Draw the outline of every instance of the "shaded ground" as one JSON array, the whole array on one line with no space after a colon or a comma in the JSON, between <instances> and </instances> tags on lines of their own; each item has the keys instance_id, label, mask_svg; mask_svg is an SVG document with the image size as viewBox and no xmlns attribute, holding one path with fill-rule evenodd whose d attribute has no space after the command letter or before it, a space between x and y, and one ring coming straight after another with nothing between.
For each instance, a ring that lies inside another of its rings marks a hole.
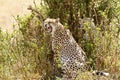
<instances>
[{"instance_id":1,"label":"shaded ground","mask_svg":"<svg viewBox=\"0 0 120 80\"><path fill-rule=\"evenodd\" d=\"M12 30L12 26L14 22L15 24L15 21L13 17L13 16L20 15L28 14L29 12L27 9L27 8L29 5L33 5L33 0L0 0L0 27L5 30L7 29L10 33ZM38 5L40 1L41 0L35 0Z\"/></svg>"}]
</instances>

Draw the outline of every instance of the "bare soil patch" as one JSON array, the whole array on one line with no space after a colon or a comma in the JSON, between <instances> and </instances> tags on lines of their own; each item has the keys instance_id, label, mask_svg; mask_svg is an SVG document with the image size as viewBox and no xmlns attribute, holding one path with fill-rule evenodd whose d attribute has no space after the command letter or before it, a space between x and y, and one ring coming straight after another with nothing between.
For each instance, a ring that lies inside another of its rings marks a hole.
<instances>
[{"instance_id":1,"label":"bare soil patch","mask_svg":"<svg viewBox=\"0 0 120 80\"><path fill-rule=\"evenodd\" d=\"M13 23L15 23L15 21L13 17L13 16L22 15L27 15L30 11L27 10L27 8L29 5L33 5L33 0L0 0L0 27L4 30L8 30L10 32L13 30L12 25L13 27ZM34 1L38 4L40 4L40 0L36 0Z\"/></svg>"}]
</instances>

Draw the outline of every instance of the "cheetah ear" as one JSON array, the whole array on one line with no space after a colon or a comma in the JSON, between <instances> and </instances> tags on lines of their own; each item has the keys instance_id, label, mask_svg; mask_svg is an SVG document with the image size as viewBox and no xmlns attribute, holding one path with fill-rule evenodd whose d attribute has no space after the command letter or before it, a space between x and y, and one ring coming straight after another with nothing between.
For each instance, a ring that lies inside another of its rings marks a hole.
<instances>
[{"instance_id":1,"label":"cheetah ear","mask_svg":"<svg viewBox=\"0 0 120 80\"><path fill-rule=\"evenodd\" d=\"M60 18L57 18L56 21L57 23L60 22Z\"/></svg>"}]
</instances>

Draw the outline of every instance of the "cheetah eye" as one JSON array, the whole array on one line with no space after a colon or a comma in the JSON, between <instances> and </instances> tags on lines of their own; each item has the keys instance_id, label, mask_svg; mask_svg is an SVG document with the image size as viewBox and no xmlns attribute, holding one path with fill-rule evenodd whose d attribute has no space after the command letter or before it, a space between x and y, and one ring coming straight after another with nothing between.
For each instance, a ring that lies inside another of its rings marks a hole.
<instances>
[{"instance_id":1,"label":"cheetah eye","mask_svg":"<svg viewBox=\"0 0 120 80\"><path fill-rule=\"evenodd\" d=\"M47 27L47 24L43 25L46 27Z\"/></svg>"},{"instance_id":2,"label":"cheetah eye","mask_svg":"<svg viewBox=\"0 0 120 80\"><path fill-rule=\"evenodd\" d=\"M48 30L48 32L52 32L52 26L49 25Z\"/></svg>"},{"instance_id":3,"label":"cheetah eye","mask_svg":"<svg viewBox=\"0 0 120 80\"><path fill-rule=\"evenodd\" d=\"M48 26L47 29L51 29L52 28L49 24L49 28Z\"/></svg>"},{"instance_id":4,"label":"cheetah eye","mask_svg":"<svg viewBox=\"0 0 120 80\"><path fill-rule=\"evenodd\" d=\"M48 32L52 32L52 26L49 24L45 24L44 26L46 31Z\"/></svg>"}]
</instances>

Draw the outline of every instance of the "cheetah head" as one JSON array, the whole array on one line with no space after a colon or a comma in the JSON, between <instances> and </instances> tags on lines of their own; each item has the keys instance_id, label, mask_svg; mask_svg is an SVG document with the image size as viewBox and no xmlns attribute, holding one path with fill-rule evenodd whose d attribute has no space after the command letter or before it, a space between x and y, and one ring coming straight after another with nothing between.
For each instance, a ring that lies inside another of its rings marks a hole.
<instances>
[{"instance_id":1,"label":"cheetah head","mask_svg":"<svg viewBox=\"0 0 120 80\"><path fill-rule=\"evenodd\" d=\"M52 34L53 34L56 29L56 28L61 27L62 29L63 26L60 22L58 17L58 19L54 19L48 18L44 20L43 26L46 31Z\"/></svg>"}]
</instances>

